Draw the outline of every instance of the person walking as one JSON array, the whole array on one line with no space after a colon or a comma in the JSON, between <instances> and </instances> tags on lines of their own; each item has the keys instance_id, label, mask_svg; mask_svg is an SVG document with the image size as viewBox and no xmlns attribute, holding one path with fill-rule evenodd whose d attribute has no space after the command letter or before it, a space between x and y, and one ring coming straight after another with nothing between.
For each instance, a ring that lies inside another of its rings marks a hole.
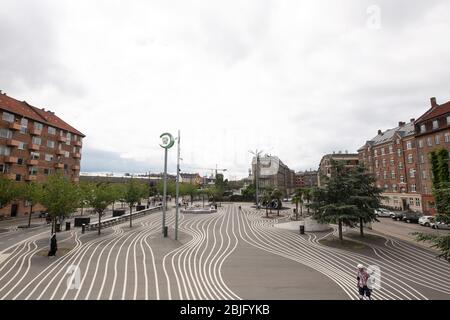
<instances>
[{"instance_id":1,"label":"person walking","mask_svg":"<svg viewBox=\"0 0 450 320\"><path fill-rule=\"evenodd\" d=\"M49 256L54 256L56 255L57 247L56 233L53 233L53 234L50 240L50 249L48 255Z\"/></svg>"},{"instance_id":2,"label":"person walking","mask_svg":"<svg viewBox=\"0 0 450 320\"><path fill-rule=\"evenodd\" d=\"M366 296L370 301L371 299L371 291L368 286L368 282L370 276L366 269L362 264L358 264L357 267L358 271L357 272L358 292L359 291L360 300L364 300L364 296Z\"/></svg>"}]
</instances>

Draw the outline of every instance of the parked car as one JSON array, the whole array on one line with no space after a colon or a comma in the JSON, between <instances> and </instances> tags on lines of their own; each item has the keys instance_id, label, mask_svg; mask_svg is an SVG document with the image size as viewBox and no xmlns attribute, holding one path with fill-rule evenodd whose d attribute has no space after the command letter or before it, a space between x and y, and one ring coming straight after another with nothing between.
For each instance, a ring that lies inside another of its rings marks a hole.
<instances>
[{"instance_id":1,"label":"parked car","mask_svg":"<svg viewBox=\"0 0 450 320\"><path fill-rule=\"evenodd\" d=\"M423 214L416 212L410 212L412 211L404 213L402 220L405 222L410 223L419 223L419 218L423 216Z\"/></svg>"},{"instance_id":2,"label":"parked car","mask_svg":"<svg viewBox=\"0 0 450 320\"><path fill-rule=\"evenodd\" d=\"M430 224L433 229L441 229L450 230L450 224L447 224L443 222L434 222Z\"/></svg>"},{"instance_id":3,"label":"parked car","mask_svg":"<svg viewBox=\"0 0 450 320\"><path fill-rule=\"evenodd\" d=\"M394 220L398 221L402 220L403 216L408 212L406 211L403 211L399 212L394 212L392 216L390 217Z\"/></svg>"},{"instance_id":4,"label":"parked car","mask_svg":"<svg viewBox=\"0 0 450 320\"><path fill-rule=\"evenodd\" d=\"M392 217L394 216L394 212L387 210L388 209L378 208L380 209L375 209L375 215L378 217Z\"/></svg>"},{"instance_id":5,"label":"parked car","mask_svg":"<svg viewBox=\"0 0 450 320\"><path fill-rule=\"evenodd\" d=\"M418 221L420 225L428 227L430 227L432 222L433 224L434 222L434 216L430 216L426 215L428 216L421 216Z\"/></svg>"},{"instance_id":6,"label":"parked car","mask_svg":"<svg viewBox=\"0 0 450 320\"><path fill-rule=\"evenodd\" d=\"M46 212L41 211L39 214L39 218L46 218L48 215L48 213Z\"/></svg>"}]
</instances>

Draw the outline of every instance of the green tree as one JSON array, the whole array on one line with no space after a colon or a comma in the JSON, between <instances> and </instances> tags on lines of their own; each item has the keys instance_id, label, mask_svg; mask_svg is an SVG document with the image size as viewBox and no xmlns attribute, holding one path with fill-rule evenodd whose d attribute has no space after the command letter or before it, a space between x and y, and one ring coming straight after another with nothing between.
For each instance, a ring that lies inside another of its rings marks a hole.
<instances>
[{"instance_id":1,"label":"green tree","mask_svg":"<svg viewBox=\"0 0 450 320\"><path fill-rule=\"evenodd\" d=\"M278 204L277 209L277 215L279 216L280 209L281 205L282 204L281 199L283 195L283 193L278 189L276 188L272 191L271 196L272 200L276 200Z\"/></svg>"},{"instance_id":2,"label":"green tree","mask_svg":"<svg viewBox=\"0 0 450 320\"><path fill-rule=\"evenodd\" d=\"M303 197L304 193L304 189L302 188L298 188L295 192L295 193L292 199L292 203L296 205L296 220L298 220L299 206L300 203L300 210L301 216L303 215L302 213Z\"/></svg>"},{"instance_id":3,"label":"green tree","mask_svg":"<svg viewBox=\"0 0 450 320\"><path fill-rule=\"evenodd\" d=\"M78 207L81 208L81 214L82 216L84 212L84 208L88 205L88 198L92 189L92 183L83 181L78 184L78 190L79 198L78 196L79 202Z\"/></svg>"},{"instance_id":4,"label":"green tree","mask_svg":"<svg viewBox=\"0 0 450 320\"><path fill-rule=\"evenodd\" d=\"M65 177L59 174L49 177L43 185L43 190L41 203L46 207L49 215L52 219L52 226L51 231L54 232L54 226L58 217L61 220L68 216L75 211L79 203L79 194L77 186Z\"/></svg>"},{"instance_id":5,"label":"green tree","mask_svg":"<svg viewBox=\"0 0 450 320\"><path fill-rule=\"evenodd\" d=\"M358 195L364 195L364 191L356 193L355 181L352 181L349 171L344 166L341 162L332 161L331 165L331 169L333 173L330 178L326 178L326 182L325 187L316 189L312 197L313 202L310 206L314 209L313 217L321 223L334 223L338 224L339 238L342 242L343 238L342 229L344 225L353 227L359 222L361 215L356 200Z\"/></svg>"},{"instance_id":6,"label":"green tree","mask_svg":"<svg viewBox=\"0 0 450 320\"><path fill-rule=\"evenodd\" d=\"M147 186L139 182L134 179L130 179L128 183L126 184L124 192L124 202L128 204L130 211L130 229L132 226L132 209L135 204L141 200L141 198L145 197L147 192Z\"/></svg>"},{"instance_id":7,"label":"green tree","mask_svg":"<svg viewBox=\"0 0 450 320\"><path fill-rule=\"evenodd\" d=\"M449 152L444 148L438 148L429 153L429 157L432 168L433 178L433 188L432 192L435 199L435 205L437 213L435 219L438 222L450 223L450 189L449 164ZM440 252L438 257L443 258L450 263L450 234L444 235L434 235L422 233L413 233L416 237L416 241L429 241L433 243L433 247L437 248Z\"/></svg>"},{"instance_id":8,"label":"green tree","mask_svg":"<svg viewBox=\"0 0 450 320\"><path fill-rule=\"evenodd\" d=\"M42 201L43 193L43 189L41 184L33 182L29 182L31 183L26 183L21 185L20 198L25 201L29 203L30 207L29 217L28 222L28 228L32 227L31 226L31 219L33 210L33 206L34 206Z\"/></svg>"},{"instance_id":9,"label":"green tree","mask_svg":"<svg viewBox=\"0 0 450 320\"><path fill-rule=\"evenodd\" d=\"M264 205L265 203L266 214L267 219L269 217L269 213L268 209L270 204L271 198L271 192L267 190L265 190L262 195L261 200Z\"/></svg>"},{"instance_id":10,"label":"green tree","mask_svg":"<svg viewBox=\"0 0 450 320\"><path fill-rule=\"evenodd\" d=\"M251 184L246 187L246 188L242 190L242 194L245 199L248 200L254 200L256 196L256 188L254 184Z\"/></svg>"},{"instance_id":11,"label":"green tree","mask_svg":"<svg viewBox=\"0 0 450 320\"><path fill-rule=\"evenodd\" d=\"M114 189L113 185L106 183L100 183L96 184L90 184L91 187L88 193L87 200L89 206L93 208L98 215L98 234L101 235L101 218L108 206L114 202L117 198L117 194Z\"/></svg>"},{"instance_id":12,"label":"green tree","mask_svg":"<svg viewBox=\"0 0 450 320\"><path fill-rule=\"evenodd\" d=\"M13 201L19 197L20 197L20 190L16 182L11 180L7 178L2 174L0 174L0 209L7 206L11 201Z\"/></svg>"}]
</instances>

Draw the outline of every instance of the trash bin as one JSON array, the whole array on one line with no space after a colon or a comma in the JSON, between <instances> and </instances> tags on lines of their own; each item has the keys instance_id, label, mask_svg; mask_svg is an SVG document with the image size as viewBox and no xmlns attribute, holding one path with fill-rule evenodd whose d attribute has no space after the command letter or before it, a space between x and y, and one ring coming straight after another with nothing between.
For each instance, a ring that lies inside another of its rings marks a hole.
<instances>
[{"instance_id":1,"label":"trash bin","mask_svg":"<svg viewBox=\"0 0 450 320\"><path fill-rule=\"evenodd\" d=\"M66 231L70 230L71 226L71 223L70 222L66 222Z\"/></svg>"},{"instance_id":2,"label":"trash bin","mask_svg":"<svg viewBox=\"0 0 450 320\"><path fill-rule=\"evenodd\" d=\"M164 237L167 237L168 235L168 228L166 225L164 228Z\"/></svg>"},{"instance_id":3,"label":"trash bin","mask_svg":"<svg viewBox=\"0 0 450 320\"><path fill-rule=\"evenodd\" d=\"M82 225L82 234L86 233L85 232L85 226L87 225L83 224Z\"/></svg>"},{"instance_id":4,"label":"trash bin","mask_svg":"<svg viewBox=\"0 0 450 320\"><path fill-rule=\"evenodd\" d=\"M300 225L300 234L304 234L305 232L305 226L304 225Z\"/></svg>"}]
</instances>

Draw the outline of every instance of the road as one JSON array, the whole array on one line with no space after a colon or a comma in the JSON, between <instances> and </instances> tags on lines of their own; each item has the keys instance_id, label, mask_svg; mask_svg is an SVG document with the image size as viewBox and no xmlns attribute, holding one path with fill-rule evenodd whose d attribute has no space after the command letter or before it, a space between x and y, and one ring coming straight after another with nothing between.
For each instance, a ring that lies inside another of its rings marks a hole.
<instances>
[{"instance_id":1,"label":"road","mask_svg":"<svg viewBox=\"0 0 450 320\"><path fill-rule=\"evenodd\" d=\"M271 219L266 219L264 210L258 211L243 203L240 211L237 204L225 204L214 214L182 214L180 218L180 240L173 240L174 210L168 211L169 238L163 238L161 232L161 213L154 213L135 220L131 230L126 222L104 230L99 237L95 231L81 234L79 229L58 233L59 256L52 258L47 257L49 231L45 226L41 230L11 231L21 242L15 244L0 245L0 299L165 299L358 299L356 288L355 267L358 263L380 266L382 273L382 288L374 292L374 299L450 299L450 267L448 263L435 258L435 253L406 241L386 236L386 240L381 244L372 244L363 252L355 252L325 246L318 241L334 232L300 235L295 232L274 228L274 224L285 220L274 215Z\"/></svg>"}]
</instances>

